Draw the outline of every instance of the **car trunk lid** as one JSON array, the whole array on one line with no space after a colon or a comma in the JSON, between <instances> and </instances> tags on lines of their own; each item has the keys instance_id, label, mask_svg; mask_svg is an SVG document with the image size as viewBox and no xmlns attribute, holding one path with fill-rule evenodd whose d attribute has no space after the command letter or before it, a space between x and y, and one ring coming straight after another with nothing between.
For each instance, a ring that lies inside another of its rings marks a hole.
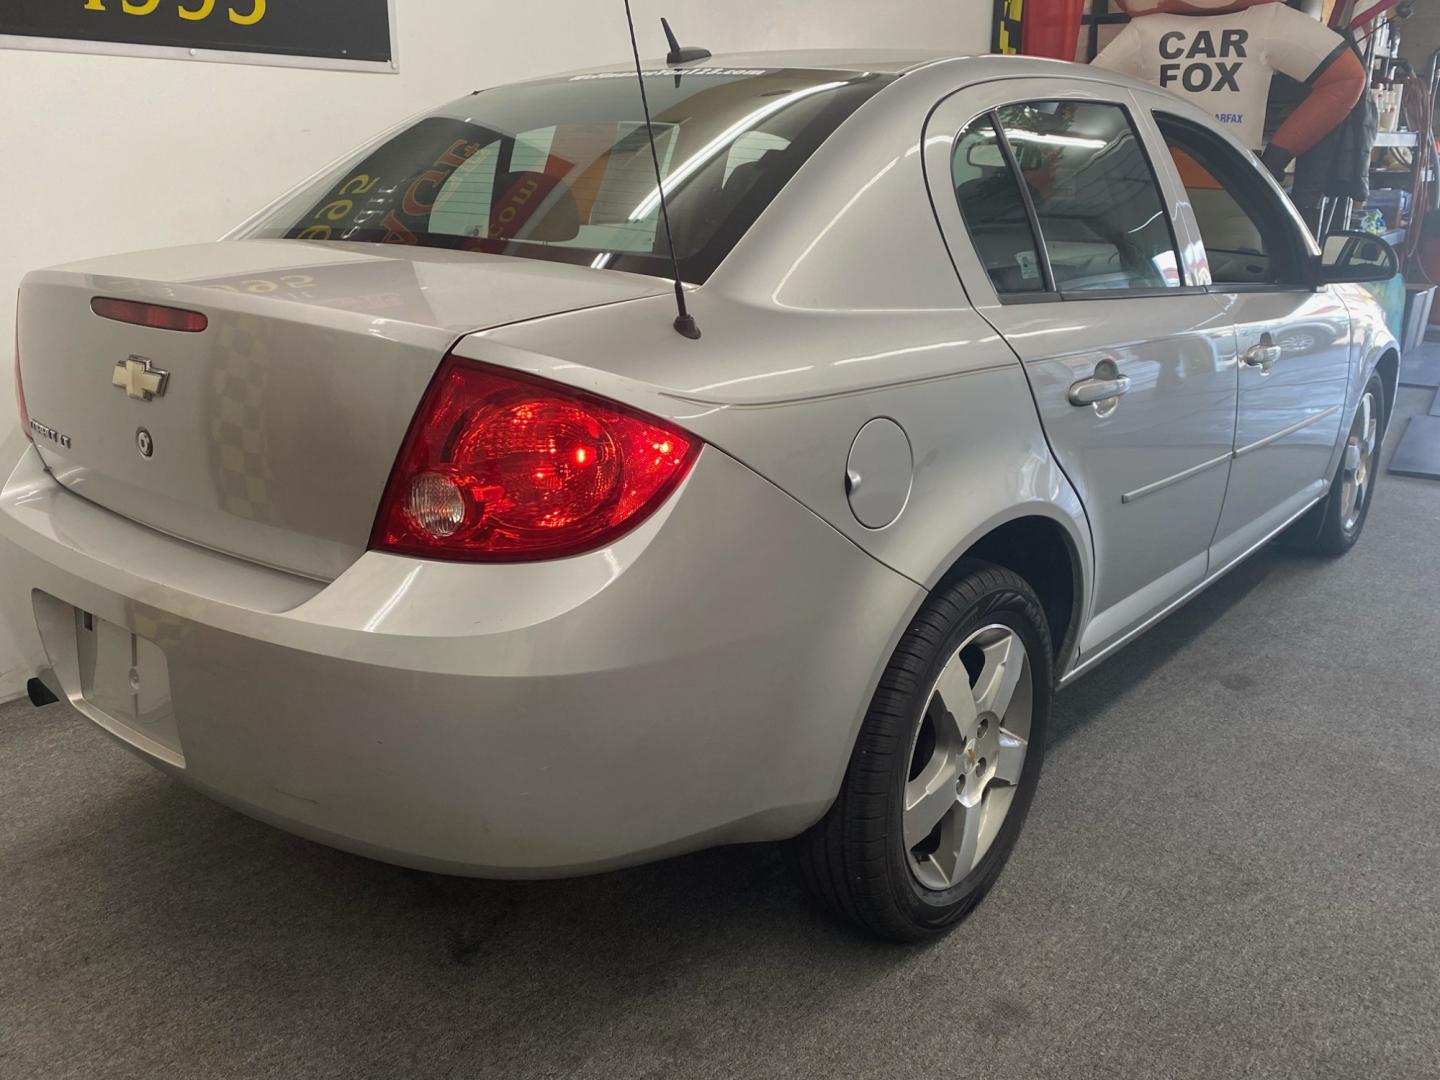
<instances>
[{"instance_id":1,"label":"car trunk lid","mask_svg":"<svg viewBox=\"0 0 1440 1080\"><path fill-rule=\"evenodd\" d=\"M20 366L33 437L46 466L61 484L99 505L159 530L255 562L325 580L334 579L364 551L390 468L425 389L449 346L468 332L665 292L668 286L648 277L565 265L442 250L290 241L234 241L105 258L31 274L22 284L19 317ZM95 298L112 298L199 312L209 322L203 333L177 332L103 318L91 310Z\"/></svg>"}]
</instances>

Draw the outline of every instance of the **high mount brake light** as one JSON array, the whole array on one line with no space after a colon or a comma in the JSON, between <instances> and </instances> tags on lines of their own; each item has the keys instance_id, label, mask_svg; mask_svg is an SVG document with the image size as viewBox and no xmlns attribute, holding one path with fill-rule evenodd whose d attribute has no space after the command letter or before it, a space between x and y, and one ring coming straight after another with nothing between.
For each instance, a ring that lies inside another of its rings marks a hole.
<instances>
[{"instance_id":1,"label":"high mount brake light","mask_svg":"<svg viewBox=\"0 0 1440 1080\"><path fill-rule=\"evenodd\" d=\"M450 355L443 362L419 408L390 477L372 536L372 548L420 557L485 562L542 560L574 555L604 546L646 519L684 479L698 456L701 441L663 421L610 401L551 382Z\"/></svg>"},{"instance_id":2,"label":"high mount brake light","mask_svg":"<svg viewBox=\"0 0 1440 1080\"><path fill-rule=\"evenodd\" d=\"M191 333L203 332L208 326L208 318L203 313L134 301L97 297L91 301L92 311L99 316L116 321L152 328Z\"/></svg>"}]
</instances>

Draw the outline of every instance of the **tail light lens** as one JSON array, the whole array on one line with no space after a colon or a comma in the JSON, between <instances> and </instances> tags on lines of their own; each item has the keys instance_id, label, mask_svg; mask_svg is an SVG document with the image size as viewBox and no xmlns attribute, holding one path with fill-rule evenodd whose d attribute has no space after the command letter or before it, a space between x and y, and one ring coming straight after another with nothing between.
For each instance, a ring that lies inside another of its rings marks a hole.
<instances>
[{"instance_id":1,"label":"tail light lens","mask_svg":"<svg viewBox=\"0 0 1440 1080\"><path fill-rule=\"evenodd\" d=\"M14 368L15 390L21 425L21 429L26 438L33 440L22 382L20 362L19 310L17 303L15 323Z\"/></svg>"},{"instance_id":2,"label":"tail light lens","mask_svg":"<svg viewBox=\"0 0 1440 1080\"><path fill-rule=\"evenodd\" d=\"M563 557L602 547L646 519L686 476L699 452L700 441L658 419L601 398L531 377L452 356L443 362L416 415L393 470L375 525L372 548L421 557L477 561L524 561Z\"/></svg>"}]
</instances>

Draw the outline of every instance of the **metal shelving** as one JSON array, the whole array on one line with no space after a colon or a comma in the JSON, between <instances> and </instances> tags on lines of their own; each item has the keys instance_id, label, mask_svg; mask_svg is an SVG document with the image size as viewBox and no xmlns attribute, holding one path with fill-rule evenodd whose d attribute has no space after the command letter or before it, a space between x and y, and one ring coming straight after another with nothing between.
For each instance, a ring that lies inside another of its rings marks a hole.
<instances>
[{"instance_id":1,"label":"metal shelving","mask_svg":"<svg viewBox=\"0 0 1440 1080\"><path fill-rule=\"evenodd\" d=\"M1417 133L1406 131L1383 131L1378 133L1374 144L1374 148L1407 147L1414 147L1418 145L1419 137Z\"/></svg>"}]
</instances>

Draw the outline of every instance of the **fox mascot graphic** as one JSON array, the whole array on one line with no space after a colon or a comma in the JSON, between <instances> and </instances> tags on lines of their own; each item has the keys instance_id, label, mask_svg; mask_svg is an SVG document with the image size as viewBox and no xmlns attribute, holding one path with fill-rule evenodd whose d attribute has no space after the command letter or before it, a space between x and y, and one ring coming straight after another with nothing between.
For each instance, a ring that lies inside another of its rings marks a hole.
<instances>
[{"instance_id":1,"label":"fox mascot graphic","mask_svg":"<svg viewBox=\"0 0 1440 1080\"><path fill-rule=\"evenodd\" d=\"M1345 38L1322 23L1275 0L1119 0L1131 20L1094 61L1095 65L1143 79L1182 96L1214 115L1219 123L1252 149L1278 180L1294 158L1306 152L1346 118L1368 84L1363 64ZM1310 94L1264 145L1266 106L1271 80L1277 71L1310 87Z\"/></svg>"}]
</instances>

